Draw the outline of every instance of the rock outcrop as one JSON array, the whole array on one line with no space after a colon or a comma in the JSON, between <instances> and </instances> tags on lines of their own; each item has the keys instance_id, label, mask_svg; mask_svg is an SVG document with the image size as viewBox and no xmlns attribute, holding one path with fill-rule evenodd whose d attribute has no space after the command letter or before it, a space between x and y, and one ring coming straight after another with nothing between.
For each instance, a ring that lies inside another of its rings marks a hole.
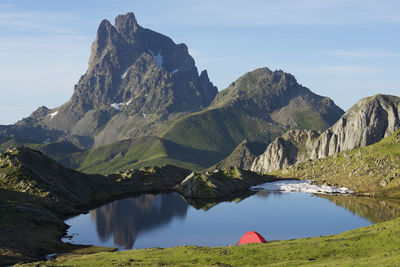
<instances>
[{"instance_id":1,"label":"rock outcrop","mask_svg":"<svg viewBox=\"0 0 400 267\"><path fill-rule=\"evenodd\" d=\"M234 168L224 170L220 169L210 173L209 172L203 173L192 173L186 177L176 190L185 197L190 198L198 198L213 199L222 198L233 194L234 193L242 192L247 190L252 186L262 183L274 181L277 180L270 176L257 174L257 173L245 170Z\"/></svg>"},{"instance_id":2,"label":"rock outcrop","mask_svg":"<svg viewBox=\"0 0 400 267\"><path fill-rule=\"evenodd\" d=\"M373 144L390 135L400 126L400 97L388 95L375 95L375 96L364 98L357 103L342 116L337 123L322 133L314 145L310 155L311 159L321 158L337 154L342 151Z\"/></svg>"},{"instance_id":3,"label":"rock outcrop","mask_svg":"<svg viewBox=\"0 0 400 267\"><path fill-rule=\"evenodd\" d=\"M305 160L309 158L309 151L313 150L314 143L320 134L316 131L306 130L291 130L274 140L266 149L263 154L255 158L251 165L250 170L264 173L284 168L294 164Z\"/></svg>"},{"instance_id":4,"label":"rock outcrop","mask_svg":"<svg viewBox=\"0 0 400 267\"><path fill-rule=\"evenodd\" d=\"M250 169L254 171L265 172L270 172L279 169L285 168L296 163L311 159L316 159L323 158L334 155L342 151L373 144L390 135L400 126L400 97L388 95L377 95L362 99L345 113L334 125L320 134L314 131L306 131L298 130L290 131L278 138L269 145L263 154L257 157L254 161Z\"/></svg>"}]
</instances>

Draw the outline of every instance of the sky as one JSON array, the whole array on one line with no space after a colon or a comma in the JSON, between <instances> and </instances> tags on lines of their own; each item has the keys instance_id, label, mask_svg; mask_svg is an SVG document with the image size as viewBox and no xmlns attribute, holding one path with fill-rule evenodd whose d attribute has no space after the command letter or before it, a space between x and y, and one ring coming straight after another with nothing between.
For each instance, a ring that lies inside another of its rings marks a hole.
<instances>
[{"instance_id":1,"label":"sky","mask_svg":"<svg viewBox=\"0 0 400 267\"><path fill-rule=\"evenodd\" d=\"M362 98L380 93L400 96L400 1L378 0L234 0L171 0L167 1L105 0L90 1L62 0L0 0L0 125L10 124L30 115L34 110L41 106L53 108L65 103L72 95L74 86L86 71L90 53L90 47L95 38L98 26L104 18L113 23L116 15L134 12L139 25L171 37L177 43L186 43L199 71L207 69L211 81L221 90L245 73L261 67L267 67L273 70L281 69L294 75L299 83L318 94L329 97L345 111Z\"/></svg>"}]
</instances>

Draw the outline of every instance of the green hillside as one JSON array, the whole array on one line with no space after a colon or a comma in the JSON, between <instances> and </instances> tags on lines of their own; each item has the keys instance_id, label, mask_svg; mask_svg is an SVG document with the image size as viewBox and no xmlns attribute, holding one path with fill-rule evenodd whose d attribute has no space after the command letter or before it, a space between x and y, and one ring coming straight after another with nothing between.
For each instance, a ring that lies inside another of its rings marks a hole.
<instances>
[{"instance_id":1,"label":"green hillside","mask_svg":"<svg viewBox=\"0 0 400 267\"><path fill-rule=\"evenodd\" d=\"M245 74L227 88L219 93L210 106L206 110L188 115L177 120L159 136L163 138L185 146L193 147L199 149L220 152L226 157L245 139L250 142L258 142L266 145L289 129L295 128L304 129L323 130L336 122L344 112L329 99L319 96L297 83L296 79L291 75L282 71L271 71L267 68L261 68Z\"/></svg>"},{"instance_id":2,"label":"green hillside","mask_svg":"<svg viewBox=\"0 0 400 267\"><path fill-rule=\"evenodd\" d=\"M61 161L64 165L74 167L79 166L77 170L88 173L98 173L105 174L114 173L118 171L147 166L152 166L169 164L186 168L193 170L200 170L208 167L221 158L220 153L216 152L192 148L177 144L173 142L152 136L139 137L122 141L92 149L92 150L80 153L73 154Z\"/></svg>"},{"instance_id":3,"label":"green hillside","mask_svg":"<svg viewBox=\"0 0 400 267\"><path fill-rule=\"evenodd\" d=\"M20 146L26 147L40 151L49 157L53 159L58 161L62 160L65 156L75 153L82 152L85 150L80 149L72 143L68 141L63 141L51 143L39 143L25 142L14 138L10 138L7 142L5 142L0 145L0 151L5 151L10 148Z\"/></svg>"},{"instance_id":4,"label":"green hillside","mask_svg":"<svg viewBox=\"0 0 400 267\"><path fill-rule=\"evenodd\" d=\"M210 109L181 118L174 123L169 130L165 132L162 136L164 138L186 146L213 151L219 151L227 155L240 143L245 139L265 143L269 143L283 132L284 128L270 121L267 116L261 114L257 116L251 116L238 107L226 107L220 108Z\"/></svg>"}]
</instances>

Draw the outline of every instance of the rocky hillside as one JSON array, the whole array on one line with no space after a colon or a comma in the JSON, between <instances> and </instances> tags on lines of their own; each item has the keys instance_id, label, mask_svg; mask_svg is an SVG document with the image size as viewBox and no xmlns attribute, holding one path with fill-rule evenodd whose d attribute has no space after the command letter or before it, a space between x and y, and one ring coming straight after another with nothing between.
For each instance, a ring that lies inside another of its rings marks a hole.
<instances>
[{"instance_id":1,"label":"rocky hillside","mask_svg":"<svg viewBox=\"0 0 400 267\"><path fill-rule=\"evenodd\" d=\"M157 167L126 171L109 176L95 175L87 175L64 167L40 152L27 148L14 148L0 154L0 266L7 266L19 261L30 261L42 259L45 254L57 252L68 252L79 247L60 241L67 228L63 221L66 217L81 212L85 212L95 205L109 201L113 198L134 193L167 190L171 190L181 183L191 171L171 166Z\"/></svg>"},{"instance_id":2,"label":"rocky hillside","mask_svg":"<svg viewBox=\"0 0 400 267\"><path fill-rule=\"evenodd\" d=\"M236 168L232 168L228 169L220 169L212 172L198 173L194 173L194 172L187 176L177 188L177 192L187 198L206 199L216 199L226 197L231 197L236 193L242 192L247 190L252 186L267 182L271 182L276 180L274 177L266 175L261 175L254 172Z\"/></svg>"},{"instance_id":3,"label":"rocky hillside","mask_svg":"<svg viewBox=\"0 0 400 267\"><path fill-rule=\"evenodd\" d=\"M30 116L20 121L15 126L5 127L1 132L2 139L12 136L21 135L26 138L28 128L33 142L39 143L44 141L51 142L62 140L69 140L86 148L114 142L128 137L153 134L159 131L164 124L185 114L198 111L209 105L217 93L217 88L210 82L206 71L198 73L194 60L189 54L185 44L176 44L168 37L140 26L137 22L133 13L129 14L116 16L115 25L104 19L98 29L96 38L93 43L87 71L80 79L70 100L62 106L52 109L41 107ZM36 134L30 129L39 129Z\"/></svg>"},{"instance_id":4,"label":"rocky hillside","mask_svg":"<svg viewBox=\"0 0 400 267\"><path fill-rule=\"evenodd\" d=\"M98 175L87 175L65 168L55 161L49 158L37 151L22 147L20 148L14 148L0 154L0 162L1 166L0 175L0 189L10 192L4 195L12 194L12 192L19 192L36 201L30 201L32 204L36 202L42 206L58 212L62 209L64 214L73 213L77 211L75 207L86 204L96 198L96 194L100 194L105 191L101 188L109 188L112 193L114 186L112 180L106 177Z\"/></svg>"},{"instance_id":5,"label":"rocky hillside","mask_svg":"<svg viewBox=\"0 0 400 267\"><path fill-rule=\"evenodd\" d=\"M356 192L373 196L382 196L399 198L400 170L400 128L391 135L383 139L379 142L371 145L344 151L332 156L327 157L304 162L291 166L286 169L273 172L277 177L282 178L314 179L317 183L339 186L345 186Z\"/></svg>"},{"instance_id":6,"label":"rocky hillside","mask_svg":"<svg viewBox=\"0 0 400 267\"><path fill-rule=\"evenodd\" d=\"M106 174L126 169L163 164L170 164L197 171L208 168L220 162L212 168L230 168L232 162L241 161L237 167L249 169L253 161L252 156L261 154L272 139L284 132L289 128L324 129L340 116L342 112L331 100L316 95L296 82L292 75L278 71L273 72L265 68L247 74L240 78L236 84L221 92L211 106L202 111L190 114L170 123L166 130L158 136L146 136L136 137L97 147L90 150L69 155L59 161L65 165L85 172ZM233 150L240 142L242 145ZM221 162L229 154L228 158Z\"/></svg>"},{"instance_id":7,"label":"rocky hillside","mask_svg":"<svg viewBox=\"0 0 400 267\"><path fill-rule=\"evenodd\" d=\"M268 172L287 167L290 165L310 159L316 159L323 158L334 155L342 151L373 144L390 135L400 126L400 97L385 95L377 95L360 100L351 108L331 127L320 134L315 131L302 131L300 130L290 131L278 138L268 146L264 153L254 160L250 169L255 171L264 172Z\"/></svg>"},{"instance_id":8,"label":"rocky hillside","mask_svg":"<svg viewBox=\"0 0 400 267\"><path fill-rule=\"evenodd\" d=\"M220 152L221 160L232 152L236 146L246 139L249 142L259 142L268 144L283 133L293 128L323 130L337 121L344 112L328 98L317 95L308 89L297 83L296 79L290 74L279 71L272 71L267 68L261 68L245 74L223 91L219 92L214 101L206 110L186 116L176 121L161 137L182 145L199 149Z\"/></svg>"}]
</instances>

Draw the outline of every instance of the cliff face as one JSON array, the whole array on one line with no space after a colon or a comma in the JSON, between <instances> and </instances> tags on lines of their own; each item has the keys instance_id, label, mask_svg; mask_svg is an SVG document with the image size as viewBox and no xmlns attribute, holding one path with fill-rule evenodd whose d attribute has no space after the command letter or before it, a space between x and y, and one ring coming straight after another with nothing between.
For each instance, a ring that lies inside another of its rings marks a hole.
<instances>
[{"instance_id":1,"label":"cliff face","mask_svg":"<svg viewBox=\"0 0 400 267\"><path fill-rule=\"evenodd\" d=\"M310 155L311 159L321 158L336 154L342 151L368 145L373 144L390 135L400 126L400 98L395 96L385 95L377 95L375 96L362 99L343 115L341 119L330 128L323 132L314 145Z\"/></svg>"},{"instance_id":2,"label":"cliff face","mask_svg":"<svg viewBox=\"0 0 400 267\"><path fill-rule=\"evenodd\" d=\"M316 140L318 139L319 133L315 131L305 130L291 130L276 139L269 145L267 147L264 153L254 159L249 169L253 171L264 172L270 172L279 169L285 168L298 162L304 161L308 158L308 154L312 149Z\"/></svg>"},{"instance_id":3,"label":"cliff face","mask_svg":"<svg viewBox=\"0 0 400 267\"><path fill-rule=\"evenodd\" d=\"M395 96L385 95L378 95L362 99L345 113L334 125L320 134L314 131L310 131L298 130L290 131L278 138L269 145L263 154L259 156L254 160L250 169L254 171L264 172L268 172L288 167L290 165L310 159L315 159L324 158L338 153L342 151L373 144L390 135L400 126L400 98Z\"/></svg>"}]
</instances>

